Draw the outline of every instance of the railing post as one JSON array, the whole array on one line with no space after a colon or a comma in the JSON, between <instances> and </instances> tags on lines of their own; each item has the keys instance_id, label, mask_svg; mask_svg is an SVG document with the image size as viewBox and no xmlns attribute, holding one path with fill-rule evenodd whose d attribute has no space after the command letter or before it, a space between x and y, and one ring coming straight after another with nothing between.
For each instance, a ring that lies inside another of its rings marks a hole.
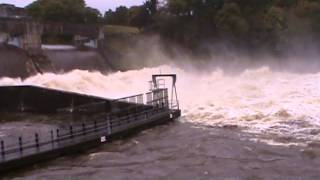
<instances>
[{"instance_id":1,"label":"railing post","mask_svg":"<svg viewBox=\"0 0 320 180\"><path fill-rule=\"evenodd\" d=\"M19 146L19 150L21 154L23 151L22 141L22 137L19 137L18 140Z\"/></svg>"},{"instance_id":2,"label":"railing post","mask_svg":"<svg viewBox=\"0 0 320 180\"><path fill-rule=\"evenodd\" d=\"M131 121L130 117L130 113L128 111L127 118L127 123L129 124Z\"/></svg>"},{"instance_id":3,"label":"railing post","mask_svg":"<svg viewBox=\"0 0 320 180\"><path fill-rule=\"evenodd\" d=\"M156 107L156 112L157 114L160 110L160 101L158 99Z\"/></svg>"},{"instance_id":4,"label":"railing post","mask_svg":"<svg viewBox=\"0 0 320 180\"><path fill-rule=\"evenodd\" d=\"M73 137L73 127L71 126L69 127L70 131L70 135L72 139Z\"/></svg>"},{"instance_id":5,"label":"railing post","mask_svg":"<svg viewBox=\"0 0 320 180\"><path fill-rule=\"evenodd\" d=\"M59 131L61 130L57 129L56 128L56 133L57 141L59 141L59 135L60 137Z\"/></svg>"},{"instance_id":6,"label":"railing post","mask_svg":"<svg viewBox=\"0 0 320 180\"><path fill-rule=\"evenodd\" d=\"M109 136L112 132L112 124L110 120L110 116L107 116L107 120L106 118L107 122L107 129Z\"/></svg>"},{"instance_id":7,"label":"railing post","mask_svg":"<svg viewBox=\"0 0 320 180\"><path fill-rule=\"evenodd\" d=\"M39 143L39 137L38 133L35 133L35 138L36 148L39 149L40 148Z\"/></svg>"},{"instance_id":8,"label":"railing post","mask_svg":"<svg viewBox=\"0 0 320 180\"><path fill-rule=\"evenodd\" d=\"M2 139L0 143L1 149L1 155L4 160L5 154L4 142Z\"/></svg>"},{"instance_id":9,"label":"railing post","mask_svg":"<svg viewBox=\"0 0 320 180\"><path fill-rule=\"evenodd\" d=\"M52 147L54 144L54 133L52 129L50 132Z\"/></svg>"},{"instance_id":10,"label":"railing post","mask_svg":"<svg viewBox=\"0 0 320 180\"><path fill-rule=\"evenodd\" d=\"M94 132L97 132L97 121L96 120L92 123L94 123Z\"/></svg>"},{"instance_id":11,"label":"railing post","mask_svg":"<svg viewBox=\"0 0 320 180\"><path fill-rule=\"evenodd\" d=\"M82 127L83 135L86 135L86 130L85 123L82 123Z\"/></svg>"}]
</instances>

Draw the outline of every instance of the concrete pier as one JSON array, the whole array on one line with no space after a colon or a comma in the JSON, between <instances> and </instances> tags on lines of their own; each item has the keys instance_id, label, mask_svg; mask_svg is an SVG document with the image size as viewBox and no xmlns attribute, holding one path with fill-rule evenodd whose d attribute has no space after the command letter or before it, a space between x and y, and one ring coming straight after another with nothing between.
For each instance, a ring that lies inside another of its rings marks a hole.
<instances>
[{"instance_id":1,"label":"concrete pier","mask_svg":"<svg viewBox=\"0 0 320 180\"><path fill-rule=\"evenodd\" d=\"M31 86L9 86L5 87L0 87L0 112L10 114L28 114L29 118L33 116L42 115L53 118L46 118L46 124L50 120L53 126L47 128L47 132L31 131L26 131L27 133L15 134L8 137L5 132L1 135L0 144L0 173L5 173L13 169L34 164L41 161L72 153L76 153L98 145L106 143L112 140L140 130L171 121L179 117L181 114L180 110L174 110L169 108L169 103L167 89L157 89L150 92L145 95L141 94L117 100L113 100L63 91ZM64 117L63 121L57 122L56 117ZM20 118L25 118L25 116L20 116Z\"/></svg>"}]
</instances>

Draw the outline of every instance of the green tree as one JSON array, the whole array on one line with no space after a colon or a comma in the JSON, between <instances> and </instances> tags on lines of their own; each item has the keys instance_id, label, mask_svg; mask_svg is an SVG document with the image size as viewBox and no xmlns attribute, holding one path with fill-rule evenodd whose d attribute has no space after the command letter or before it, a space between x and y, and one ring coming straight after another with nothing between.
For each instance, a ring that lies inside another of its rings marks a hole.
<instances>
[{"instance_id":1,"label":"green tree","mask_svg":"<svg viewBox=\"0 0 320 180\"><path fill-rule=\"evenodd\" d=\"M35 18L39 20L46 21L53 21L78 23L93 22L91 23L98 22L101 16L100 12L96 10L91 8L87 8L84 0L37 0L26 7L27 10L30 15Z\"/></svg>"},{"instance_id":2,"label":"green tree","mask_svg":"<svg viewBox=\"0 0 320 180\"><path fill-rule=\"evenodd\" d=\"M119 25L128 25L129 21L129 9L127 7L123 6L118 6L115 11L110 10L105 13L105 19L106 23L110 24Z\"/></svg>"},{"instance_id":3,"label":"green tree","mask_svg":"<svg viewBox=\"0 0 320 180\"><path fill-rule=\"evenodd\" d=\"M109 24L120 25L126 25L135 26L141 28L148 25L152 23L152 13L156 13L156 2L158 1L151 0L146 2L144 5L140 6L135 6L128 8L124 6L119 6L115 11L109 10L105 13L105 22Z\"/></svg>"},{"instance_id":4,"label":"green tree","mask_svg":"<svg viewBox=\"0 0 320 180\"><path fill-rule=\"evenodd\" d=\"M143 6L134 6L136 7L131 7L129 10L129 25L134 26L141 28L148 25L150 23L150 19L151 17L148 10Z\"/></svg>"},{"instance_id":5,"label":"green tree","mask_svg":"<svg viewBox=\"0 0 320 180\"><path fill-rule=\"evenodd\" d=\"M88 7L87 6L84 12L85 13L84 16L84 21L89 23L100 22L102 18L102 16L99 10L98 10L94 8Z\"/></svg>"},{"instance_id":6,"label":"green tree","mask_svg":"<svg viewBox=\"0 0 320 180\"><path fill-rule=\"evenodd\" d=\"M280 7L283 8L292 8L292 7L297 5L297 2L300 0L277 0L277 2L275 4Z\"/></svg>"},{"instance_id":7,"label":"green tree","mask_svg":"<svg viewBox=\"0 0 320 180\"><path fill-rule=\"evenodd\" d=\"M152 16L156 15L157 11L158 4L158 0L148 0L144 3L144 7L148 12L151 16Z\"/></svg>"},{"instance_id":8,"label":"green tree","mask_svg":"<svg viewBox=\"0 0 320 180\"><path fill-rule=\"evenodd\" d=\"M235 3L225 3L223 7L218 13L216 19L217 23L217 27L222 33L230 35L234 37L243 37L248 33L249 29L249 25L246 19L242 14L240 7Z\"/></svg>"},{"instance_id":9,"label":"green tree","mask_svg":"<svg viewBox=\"0 0 320 180\"><path fill-rule=\"evenodd\" d=\"M109 24L113 24L114 22L114 13L110 8L109 10L105 12L104 17L104 21Z\"/></svg>"},{"instance_id":10,"label":"green tree","mask_svg":"<svg viewBox=\"0 0 320 180\"><path fill-rule=\"evenodd\" d=\"M289 40L295 37L310 36L310 39L317 39L314 37L320 37L320 0L165 0L161 1L153 0L147 0L143 5L125 9L125 7L116 10L115 12L111 11L106 12L105 16L109 23L118 24L132 25L140 27L148 27L143 29L156 32L166 38L188 47L195 48L199 47L203 42L207 43L212 40L216 42L223 41L227 39L239 46L248 48L265 48L273 50L280 45L286 45L291 44Z\"/></svg>"}]
</instances>

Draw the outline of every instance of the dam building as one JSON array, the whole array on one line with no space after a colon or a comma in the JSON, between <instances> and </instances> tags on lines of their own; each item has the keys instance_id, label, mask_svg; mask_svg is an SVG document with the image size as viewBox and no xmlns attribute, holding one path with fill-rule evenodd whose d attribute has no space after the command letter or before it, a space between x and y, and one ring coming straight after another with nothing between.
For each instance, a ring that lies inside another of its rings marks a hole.
<instances>
[{"instance_id":1,"label":"dam building","mask_svg":"<svg viewBox=\"0 0 320 180\"><path fill-rule=\"evenodd\" d=\"M24 8L15 7L14 5L8 4L0 4L0 16L3 17L11 17L20 18L24 18L28 16Z\"/></svg>"},{"instance_id":2,"label":"dam building","mask_svg":"<svg viewBox=\"0 0 320 180\"><path fill-rule=\"evenodd\" d=\"M41 49L42 41L42 37L44 34L49 35L65 35L63 34L73 35L73 42L76 47L86 46L92 48L98 48L99 43L98 42L104 39L103 31L100 25L92 24L88 25L78 24L54 23L41 23L36 21L29 17L25 9L16 7L14 5L4 4L0 4L0 41L3 43L7 43L26 50L33 49Z\"/></svg>"},{"instance_id":3,"label":"dam building","mask_svg":"<svg viewBox=\"0 0 320 180\"><path fill-rule=\"evenodd\" d=\"M74 24L58 22L40 22L33 19L29 16L24 8L20 8L7 4L0 4L0 76L15 77L27 77L34 74L48 72L64 72L76 69L106 71L110 71L111 67L103 51L105 41L104 38L103 25L99 24ZM52 45L44 44L44 37L54 37L65 36L71 37L71 41L67 44Z\"/></svg>"}]
</instances>

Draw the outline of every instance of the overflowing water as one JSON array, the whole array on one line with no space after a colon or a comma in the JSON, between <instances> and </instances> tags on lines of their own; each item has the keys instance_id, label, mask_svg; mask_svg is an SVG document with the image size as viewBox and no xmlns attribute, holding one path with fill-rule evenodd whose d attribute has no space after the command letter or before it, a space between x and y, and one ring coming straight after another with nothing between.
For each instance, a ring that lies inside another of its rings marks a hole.
<instances>
[{"instance_id":1,"label":"overflowing water","mask_svg":"<svg viewBox=\"0 0 320 180\"><path fill-rule=\"evenodd\" d=\"M181 107L183 111L183 122L192 122L195 126L204 128L217 127L227 127L236 128L251 133L261 135L259 140L274 144L282 144L287 145L297 143L302 144L320 140L320 73L310 74L303 74L283 72L275 72L266 67L262 67L257 69L247 70L237 75L229 75L218 69L210 72L204 73L167 66L163 66L156 68L148 68L124 72L119 72L107 75L97 72L92 72L77 70L64 74L46 74L34 76L24 80L16 79L4 78L0 80L0 85L36 85L53 88L112 98L116 98L146 92L148 89L148 82L151 78L151 75L157 73L178 73L178 91Z\"/></svg>"}]
</instances>

